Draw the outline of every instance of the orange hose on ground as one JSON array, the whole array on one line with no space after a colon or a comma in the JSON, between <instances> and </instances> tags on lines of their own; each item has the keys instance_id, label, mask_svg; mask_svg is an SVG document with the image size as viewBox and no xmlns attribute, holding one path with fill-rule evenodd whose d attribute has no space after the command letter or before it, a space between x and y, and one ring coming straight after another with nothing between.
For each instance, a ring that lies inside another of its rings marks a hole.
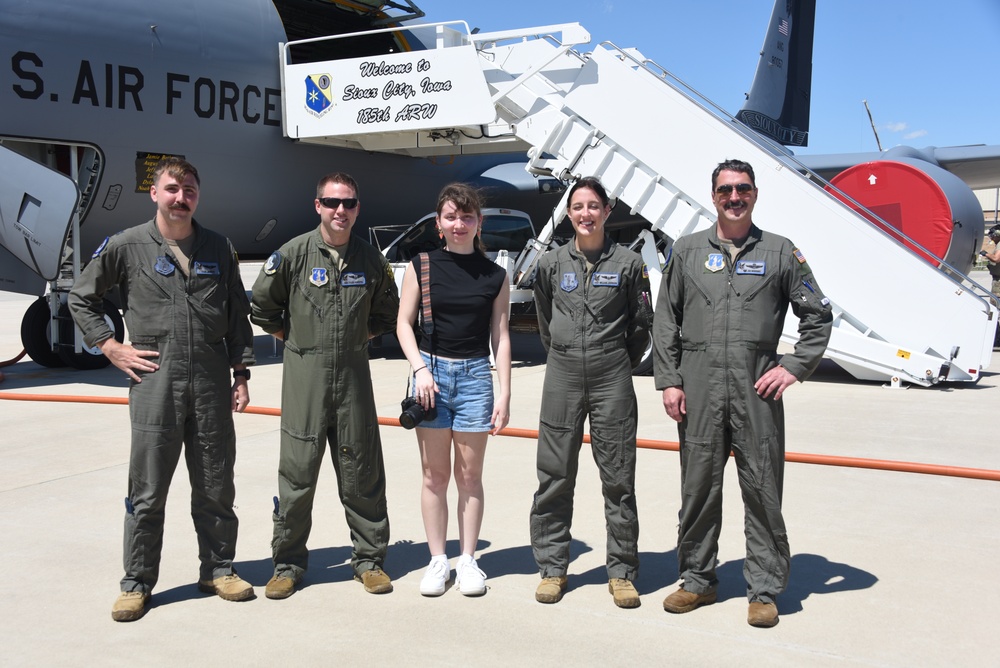
<instances>
[{"instance_id":1,"label":"orange hose on ground","mask_svg":"<svg viewBox=\"0 0 1000 668\"><path fill-rule=\"evenodd\" d=\"M0 368L12 365L16 363L26 355L26 349L22 349L22 351L16 357L9 360L4 361L0 362Z\"/></svg>"},{"instance_id":2,"label":"orange hose on ground","mask_svg":"<svg viewBox=\"0 0 1000 668\"><path fill-rule=\"evenodd\" d=\"M900 461L786 452L785 460L789 462L833 466L956 477L1000 482L1000 471ZM0 400L83 403L127 405L129 399L122 397L103 397L68 395L53 395L0 392ZM679 443L646 439L637 439L637 446L641 448L675 451L679 450ZM537 441L538 430L508 427L500 431L500 435ZM279 408L248 406L245 413L272 416L281 416ZM397 418L378 417L378 425L401 427ZM590 443L590 434L584 434L584 442Z\"/></svg>"}]
</instances>

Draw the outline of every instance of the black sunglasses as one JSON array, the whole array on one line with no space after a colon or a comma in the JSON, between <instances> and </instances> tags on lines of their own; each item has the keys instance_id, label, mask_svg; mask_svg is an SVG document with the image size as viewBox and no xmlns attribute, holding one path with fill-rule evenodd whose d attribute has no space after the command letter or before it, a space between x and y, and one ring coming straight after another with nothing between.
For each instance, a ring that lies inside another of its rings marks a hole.
<instances>
[{"instance_id":1,"label":"black sunglasses","mask_svg":"<svg viewBox=\"0 0 1000 668\"><path fill-rule=\"evenodd\" d=\"M354 209L358 204L358 198L322 197L318 199L321 205L327 208L336 209L343 205L345 209L350 210Z\"/></svg>"},{"instance_id":2,"label":"black sunglasses","mask_svg":"<svg viewBox=\"0 0 1000 668\"><path fill-rule=\"evenodd\" d=\"M755 189L753 185L749 183L741 183L734 186L731 184L724 184L720 185L715 189L715 193L719 195L729 196L735 188L736 192L740 195L747 195Z\"/></svg>"}]
</instances>

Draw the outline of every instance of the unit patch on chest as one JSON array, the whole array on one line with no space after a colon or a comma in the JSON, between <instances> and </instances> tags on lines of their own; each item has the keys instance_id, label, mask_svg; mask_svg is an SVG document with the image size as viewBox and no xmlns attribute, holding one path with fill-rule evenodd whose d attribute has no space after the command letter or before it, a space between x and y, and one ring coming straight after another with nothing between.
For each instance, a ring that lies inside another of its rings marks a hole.
<instances>
[{"instance_id":1,"label":"unit patch on chest","mask_svg":"<svg viewBox=\"0 0 1000 668\"><path fill-rule=\"evenodd\" d=\"M158 256L154 268L156 272L164 276L169 276L173 274L175 270L175 266L170 259L164 256Z\"/></svg>"},{"instance_id":2,"label":"unit patch on chest","mask_svg":"<svg viewBox=\"0 0 1000 668\"><path fill-rule=\"evenodd\" d=\"M710 253L704 265L707 270L714 273L722 270L725 265L723 255L720 253Z\"/></svg>"},{"instance_id":3,"label":"unit patch on chest","mask_svg":"<svg viewBox=\"0 0 1000 668\"><path fill-rule=\"evenodd\" d=\"M571 292L578 287L578 282L576 274L572 272L568 272L563 274L560 284L561 289L567 292Z\"/></svg>"},{"instance_id":4,"label":"unit patch on chest","mask_svg":"<svg viewBox=\"0 0 1000 668\"><path fill-rule=\"evenodd\" d=\"M326 285L329 279L327 269L322 267L318 268L312 268L309 280L314 286L321 287Z\"/></svg>"},{"instance_id":5,"label":"unit patch on chest","mask_svg":"<svg viewBox=\"0 0 1000 668\"><path fill-rule=\"evenodd\" d=\"M735 274L752 275L765 275L766 261L754 260L741 260L736 263Z\"/></svg>"},{"instance_id":6,"label":"unit patch on chest","mask_svg":"<svg viewBox=\"0 0 1000 668\"><path fill-rule=\"evenodd\" d=\"M620 287L620 273L600 272L595 272L592 276L592 285L596 287Z\"/></svg>"},{"instance_id":7,"label":"unit patch on chest","mask_svg":"<svg viewBox=\"0 0 1000 668\"><path fill-rule=\"evenodd\" d=\"M341 285L345 287L360 286L366 285L366 276L364 272L344 272L341 277Z\"/></svg>"}]
</instances>

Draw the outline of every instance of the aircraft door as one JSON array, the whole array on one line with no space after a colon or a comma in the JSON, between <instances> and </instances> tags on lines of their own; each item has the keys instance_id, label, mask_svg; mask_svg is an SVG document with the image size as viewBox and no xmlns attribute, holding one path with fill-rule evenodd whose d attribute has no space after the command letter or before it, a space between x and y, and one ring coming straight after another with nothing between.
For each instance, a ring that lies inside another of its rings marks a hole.
<instances>
[{"instance_id":1,"label":"aircraft door","mask_svg":"<svg viewBox=\"0 0 1000 668\"><path fill-rule=\"evenodd\" d=\"M57 278L72 220L79 198L78 190L74 182L66 176L4 147L0 146L0 244L30 269L49 282Z\"/></svg>"}]
</instances>

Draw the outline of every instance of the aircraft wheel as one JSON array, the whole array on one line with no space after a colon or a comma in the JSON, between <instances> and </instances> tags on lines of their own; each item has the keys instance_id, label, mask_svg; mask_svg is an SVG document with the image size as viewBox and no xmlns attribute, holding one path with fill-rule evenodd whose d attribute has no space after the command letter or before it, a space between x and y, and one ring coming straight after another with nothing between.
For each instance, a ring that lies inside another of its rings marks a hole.
<instances>
[{"instance_id":1,"label":"aircraft wheel","mask_svg":"<svg viewBox=\"0 0 1000 668\"><path fill-rule=\"evenodd\" d=\"M66 362L61 359L58 353L51 349L51 338L49 324L50 320L49 305L46 297L41 297L31 304L23 317L21 325L21 341L27 353L33 361L44 367L55 368L66 366Z\"/></svg>"},{"instance_id":2,"label":"aircraft wheel","mask_svg":"<svg viewBox=\"0 0 1000 668\"><path fill-rule=\"evenodd\" d=\"M102 354L100 348L83 345L81 353L76 353L72 344L74 340L74 326L67 307L63 305L60 310L60 315L66 318L60 320L60 338L62 342L70 345L59 346L59 356L65 364L80 370L94 370L104 368L110 364L110 360ZM123 319L117 308L109 300L104 300L105 321L114 333L114 338L121 344L124 340L125 329Z\"/></svg>"},{"instance_id":3,"label":"aircraft wheel","mask_svg":"<svg viewBox=\"0 0 1000 668\"><path fill-rule=\"evenodd\" d=\"M653 370L653 365L652 342L651 339L638 365L633 370L633 376L647 376L652 374Z\"/></svg>"}]
</instances>

